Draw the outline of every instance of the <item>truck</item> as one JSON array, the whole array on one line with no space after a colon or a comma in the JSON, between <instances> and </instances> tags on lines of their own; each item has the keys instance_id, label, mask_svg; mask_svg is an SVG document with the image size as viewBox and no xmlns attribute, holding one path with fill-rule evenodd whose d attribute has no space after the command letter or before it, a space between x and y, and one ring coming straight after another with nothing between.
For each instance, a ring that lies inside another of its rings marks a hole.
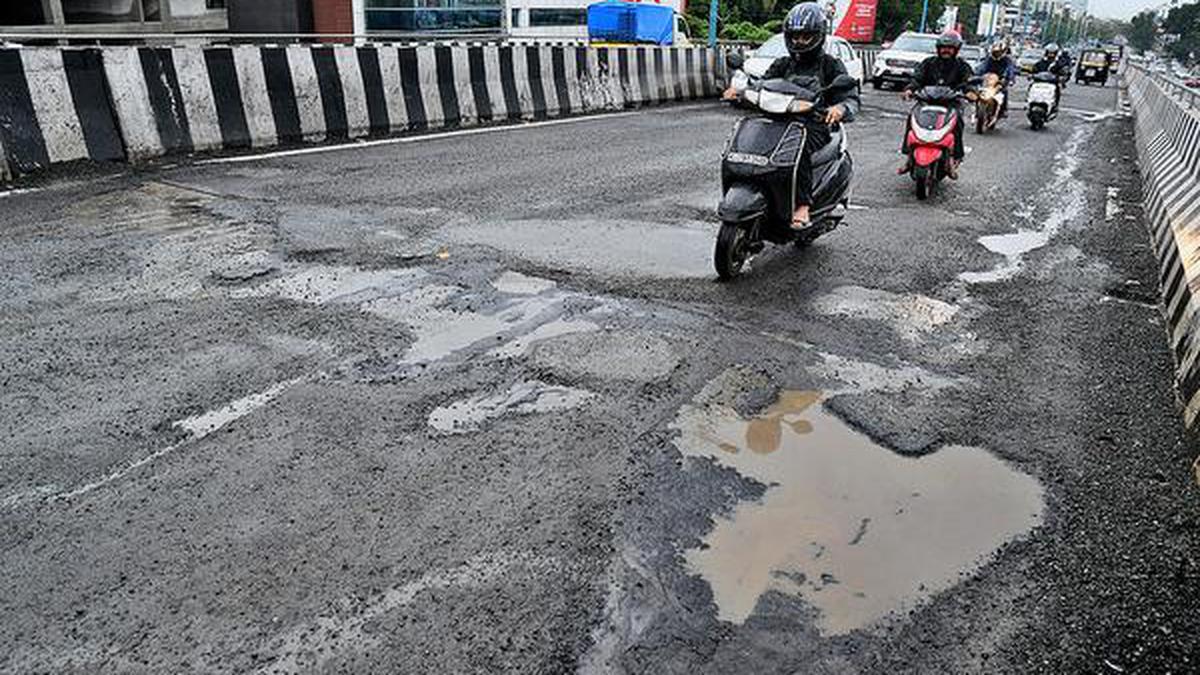
<instances>
[{"instance_id":1,"label":"truck","mask_svg":"<svg viewBox=\"0 0 1200 675\"><path fill-rule=\"evenodd\" d=\"M638 44L664 46L689 46L691 42L685 22L680 14L669 5L618 0L607 0L588 5L587 14L588 40L597 46Z\"/></svg>"}]
</instances>

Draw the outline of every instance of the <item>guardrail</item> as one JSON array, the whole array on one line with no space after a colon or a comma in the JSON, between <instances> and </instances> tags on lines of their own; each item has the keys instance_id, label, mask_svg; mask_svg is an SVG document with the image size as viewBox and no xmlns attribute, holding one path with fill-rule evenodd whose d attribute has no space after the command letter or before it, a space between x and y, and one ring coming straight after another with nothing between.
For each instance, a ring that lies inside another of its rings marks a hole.
<instances>
[{"instance_id":1,"label":"guardrail","mask_svg":"<svg viewBox=\"0 0 1200 675\"><path fill-rule=\"evenodd\" d=\"M1185 82L1160 71L1156 71L1139 64L1130 63L1128 67L1139 71L1159 84L1163 91L1173 99L1181 103L1186 103L1189 110L1200 110L1200 91L1193 87L1188 86Z\"/></svg>"},{"instance_id":2,"label":"guardrail","mask_svg":"<svg viewBox=\"0 0 1200 675\"><path fill-rule=\"evenodd\" d=\"M1144 215L1152 236L1160 270L1161 307L1166 319L1171 349L1175 360L1177 390L1183 406L1186 426L1193 427L1200 416L1200 113L1197 109L1195 92L1175 78L1154 72L1138 64L1130 63L1121 73L1135 119L1136 141L1143 191Z\"/></svg>"}]
</instances>

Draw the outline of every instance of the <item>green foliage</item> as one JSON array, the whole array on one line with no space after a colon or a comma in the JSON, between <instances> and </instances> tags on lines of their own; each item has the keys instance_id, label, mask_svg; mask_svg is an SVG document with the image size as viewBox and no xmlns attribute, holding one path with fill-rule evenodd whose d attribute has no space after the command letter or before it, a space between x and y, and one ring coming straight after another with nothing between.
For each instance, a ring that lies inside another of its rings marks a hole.
<instances>
[{"instance_id":1,"label":"green foliage","mask_svg":"<svg viewBox=\"0 0 1200 675\"><path fill-rule=\"evenodd\" d=\"M1148 10L1135 15L1132 20L1128 37L1132 46L1137 50L1143 52L1152 49L1154 45L1157 27L1154 13Z\"/></svg>"},{"instance_id":2,"label":"green foliage","mask_svg":"<svg viewBox=\"0 0 1200 675\"><path fill-rule=\"evenodd\" d=\"M720 35L721 39L750 42L756 45L763 43L774 34L763 27L747 21L742 21L735 23L726 25L721 28Z\"/></svg>"},{"instance_id":3,"label":"green foliage","mask_svg":"<svg viewBox=\"0 0 1200 675\"><path fill-rule=\"evenodd\" d=\"M1188 62L1194 60L1193 55L1200 55L1200 4L1190 4L1177 7L1170 10L1163 22L1162 27L1165 33L1178 36L1177 40L1171 43L1166 47L1172 56L1181 61Z\"/></svg>"},{"instance_id":4,"label":"green foliage","mask_svg":"<svg viewBox=\"0 0 1200 675\"><path fill-rule=\"evenodd\" d=\"M877 6L876 33L876 41L890 41L906 30L920 30L923 3L919 0L879 0ZM926 30L930 32L937 32L937 21L941 16L946 3L942 0L929 0Z\"/></svg>"}]
</instances>

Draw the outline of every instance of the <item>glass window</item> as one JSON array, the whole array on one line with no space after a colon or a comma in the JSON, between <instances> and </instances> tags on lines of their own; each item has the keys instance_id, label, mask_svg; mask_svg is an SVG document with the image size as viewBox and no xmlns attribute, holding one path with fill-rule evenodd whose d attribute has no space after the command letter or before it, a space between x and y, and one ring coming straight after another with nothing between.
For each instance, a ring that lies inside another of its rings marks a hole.
<instances>
[{"instance_id":1,"label":"glass window","mask_svg":"<svg viewBox=\"0 0 1200 675\"><path fill-rule=\"evenodd\" d=\"M47 18L43 14L41 2L6 2L0 9L0 25L11 26L17 26L40 25L48 23Z\"/></svg>"},{"instance_id":2,"label":"glass window","mask_svg":"<svg viewBox=\"0 0 1200 675\"><path fill-rule=\"evenodd\" d=\"M174 18L185 17L198 17L207 15L211 11L225 9L225 0L171 0L171 13Z\"/></svg>"},{"instance_id":3,"label":"glass window","mask_svg":"<svg viewBox=\"0 0 1200 675\"><path fill-rule=\"evenodd\" d=\"M521 14L521 10L519 8L515 8L511 10L511 27L521 27L520 18Z\"/></svg>"},{"instance_id":4,"label":"glass window","mask_svg":"<svg viewBox=\"0 0 1200 675\"><path fill-rule=\"evenodd\" d=\"M567 8L531 8L529 12L530 20L530 26L578 26L587 24L587 9Z\"/></svg>"},{"instance_id":5,"label":"glass window","mask_svg":"<svg viewBox=\"0 0 1200 675\"><path fill-rule=\"evenodd\" d=\"M503 8L503 0L367 0L366 21L368 30L411 32L442 31L500 31Z\"/></svg>"},{"instance_id":6,"label":"glass window","mask_svg":"<svg viewBox=\"0 0 1200 675\"><path fill-rule=\"evenodd\" d=\"M891 48L900 51L936 53L936 46L937 36L932 36L908 34L901 34L897 39Z\"/></svg>"},{"instance_id":7,"label":"glass window","mask_svg":"<svg viewBox=\"0 0 1200 675\"><path fill-rule=\"evenodd\" d=\"M62 0L62 6L65 22L79 24L100 23L137 22L142 20L140 0Z\"/></svg>"}]
</instances>

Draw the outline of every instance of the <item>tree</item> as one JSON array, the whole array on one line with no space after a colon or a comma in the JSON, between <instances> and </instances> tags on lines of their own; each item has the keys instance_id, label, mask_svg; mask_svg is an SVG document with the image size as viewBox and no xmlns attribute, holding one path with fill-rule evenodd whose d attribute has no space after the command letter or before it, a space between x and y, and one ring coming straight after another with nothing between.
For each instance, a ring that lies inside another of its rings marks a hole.
<instances>
[{"instance_id":1,"label":"tree","mask_svg":"<svg viewBox=\"0 0 1200 675\"><path fill-rule=\"evenodd\" d=\"M1200 52L1200 4L1181 5L1170 10L1163 24L1164 33L1179 37L1168 45L1168 51L1178 60L1187 62L1192 60L1192 54Z\"/></svg>"},{"instance_id":2,"label":"tree","mask_svg":"<svg viewBox=\"0 0 1200 675\"><path fill-rule=\"evenodd\" d=\"M919 30L923 4L921 0L878 0L876 12L876 41L885 41L893 39L905 30ZM930 0L929 4L926 29L931 31L936 30L936 23L943 11L945 4L944 0Z\"/></svg>"},{"instance_id":3,"label":"tree","mask_svg":"<svg viewBox=\"0 0 1200 675\"><path fill-rule=\"evenodd\" d=\"M1157 28L1155 14L1148 10L1135 15L1132 20L1128 37L1132 46L1141 53L1153 49Z\"/></svg>"}]
</instances>

